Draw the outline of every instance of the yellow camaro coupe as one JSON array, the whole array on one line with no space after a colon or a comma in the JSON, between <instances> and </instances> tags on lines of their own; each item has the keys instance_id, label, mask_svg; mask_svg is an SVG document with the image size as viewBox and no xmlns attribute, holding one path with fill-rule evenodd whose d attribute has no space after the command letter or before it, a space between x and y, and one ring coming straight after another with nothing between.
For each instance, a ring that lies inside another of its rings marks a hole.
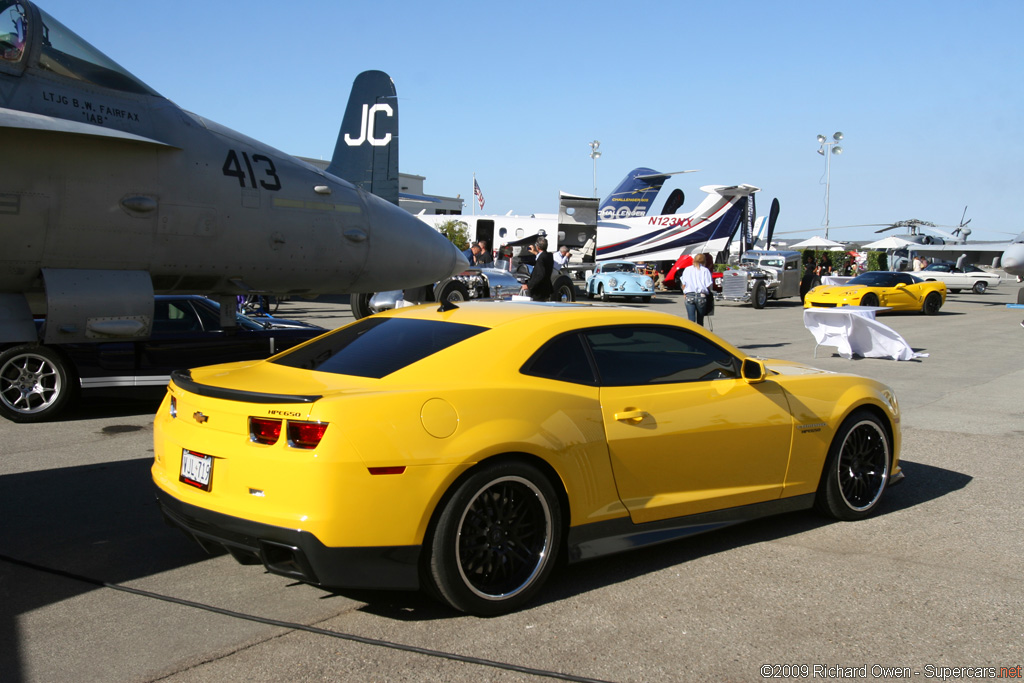
<instances>
[{"instance_id":1,"label":"yellow camaro coupe","mask_svg":"<svg viewBox=\"0 0 1024 683\"><path fill-rule=\"evenodd\" d=\"M871 271L862 274L841 285L818 286L808 292L804 300L804 307L884 306L896 311L920 311L928 315L936 315L946 300L946 285L939 281L925 281L909 273L884 271Z\"/></svg>"},{"instance_id":2,"label":"yellow camaro coupe","mask_svg":"<svg viewBox=\"0 0 1024 683\"><path fill-rule=\"evenodd\" d=\"M264 361L231 363L175 373L155 420L153 476L163 513L208 549L225 549L241 562L262 563L271 572L328 588L427 589L458 610L485 616L517 609L536 595L559 559L569 563L673 539L776 513L813 507L840 520L860 519L874 511L888 486L899 481L900 415L893 391L872 379L817 370L794 362L756 359L678 316L646 310L555 303L473 302L404 308L365 318Z\"/></svg>"}]
</instances>

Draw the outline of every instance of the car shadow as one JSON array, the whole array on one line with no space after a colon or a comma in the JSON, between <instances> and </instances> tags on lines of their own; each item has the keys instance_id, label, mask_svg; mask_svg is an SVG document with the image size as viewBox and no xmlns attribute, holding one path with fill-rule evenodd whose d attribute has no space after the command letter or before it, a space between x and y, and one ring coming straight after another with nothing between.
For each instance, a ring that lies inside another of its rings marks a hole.
<instances>
[{"instance_id":1,"label":"car shadow","mask_svg":"<svg viewBox=\"0 0 1024 683\"><path fill-rule=\"evenodd\" d=\"M692 537L675 540L660 545L629 551L627 561L622 561L623 555L614 555L566 566L562 564L551 578L534 605L553 603L705 557L750 545L772 541L793 536L836 523L833 519L808 510L767 517ZM883 516L914 507L942 497L967 486L973 478L961 473L925 464L900 461L907 480L886 493L876 515ZM425 621L461 616L432 599L423 592L344 591L336 593L364 603L361 611L397 621Z\"/></svg>"},{"instance_id":2,"label":"car shadow","mask_svg":"<svg viewBox=\"0 0 1024 683\"><path fill-rule=\"evenodd\" d=\"M768 542L797 535L839 522L809 510L768 517L693 537L633 551L628 562L621 561L621 556L611 556L565 567L555 577L541 597L543 602L553 602L568 598L704 557L750 545ZM876 515L882 516L908 509L942 497L967 486L973 478L968 475L929 465L900 461L907 480L886 493Z\"/></svg>"},{"instance_id":3,"label":"car shadow","mask_svg":"<svg viewBox=\"0 0 1024 683\"><path fill-rule=\"evenodd\" d=\"M91 391L84 395L80 394L68 407L54 418L53 422L68 422L116 417L126 417L155 414L166 392L166 387L153 387Z\"/></svg>"}]
</instances>

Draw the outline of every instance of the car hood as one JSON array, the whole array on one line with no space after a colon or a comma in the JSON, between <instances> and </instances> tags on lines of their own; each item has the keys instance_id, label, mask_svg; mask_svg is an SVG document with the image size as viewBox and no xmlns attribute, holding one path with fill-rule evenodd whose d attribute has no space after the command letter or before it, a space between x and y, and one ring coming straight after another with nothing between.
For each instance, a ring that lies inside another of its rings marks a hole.
<instances>
[{"instance_id":1,"label":"car hood","mask_svg":"<svg viewBox=\"0 0 1024 683\"><path fill-rule=\"evenodd\" d=\"M851 296L863 292L870 288L864 285L847 285L831 285L819 286L814 289L814 295L843 296Z\"/></svg>"},{"instance_id":2,"label":"car hood","mask_svg":"<svg viewBox=\"0 0 1024 683\"><path fill-rule=\"evenodd\" d=\"M798 375L831 374L835 374L834 373L797 362L775 359L762 359L767 369L778 374L791 376Z\"/></svg>"}]
</instances>

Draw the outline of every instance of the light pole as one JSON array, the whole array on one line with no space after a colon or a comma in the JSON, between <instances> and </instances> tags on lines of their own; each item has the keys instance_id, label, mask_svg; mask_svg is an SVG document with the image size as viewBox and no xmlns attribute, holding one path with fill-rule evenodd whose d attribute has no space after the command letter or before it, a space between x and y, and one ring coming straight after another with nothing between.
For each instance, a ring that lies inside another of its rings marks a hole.
<instances>
[{"instance_id":1,"label":"light pole","mask_svg":"<svg viewBox=\"0 0 1024 683\"><path fill-rule=\"evenodd\" d=\"M600 146L600 141L594 140L588 144L592 150L589 156L593 159L593 170L594 198L597 198L597 182L596 169L597 159L601 156L601 152L598 150Z\"/></svg>"},{"instance_id":2,"label":"light pole","mask_svg":"<svg viewBox=\"0 0 1024 683\"><path fill-rule=\"evenodd\" d=\"M833 141L829 142L824 135L817 135L817 140L820 146L817 152L826 157L826 183L825 206L825 239L828 239L829 223L830 166L830 158L831 154L839 155L843 152L842 147L838 144L844 137L842 133L837 131L833 135Z\"/></svg>"}]
</instances>

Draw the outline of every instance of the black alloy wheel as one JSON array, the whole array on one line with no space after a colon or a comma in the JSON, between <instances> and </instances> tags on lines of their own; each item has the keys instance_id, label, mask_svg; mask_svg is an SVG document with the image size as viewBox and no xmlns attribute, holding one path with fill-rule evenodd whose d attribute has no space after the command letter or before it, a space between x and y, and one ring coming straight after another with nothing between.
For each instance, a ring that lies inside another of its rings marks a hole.
<instances>
[{"instance_id":1,"label":"black alloy wheel","mask_svg":"<svg viewBox=\"0 0 1024 683\"><path fill-rule=\"evenodd\" d=\"M562 535L562 515L557 496L550 482L533 466L516 460L484 467L460 483L440 514L430 546L428 579L444 601L456 609L480 616L493 616L518 609L535 595L553 570Z\"/></svg>"},{"instance_id":2,"label":"black alloy wheel","mask_svg":"<svg viewBox=\"0 0 1024 683\"><path fill-rule=\"evenodd\" d=\"M878 295L872 292L867 292L861 299L861 306L872 306L877 307L879 304L879 300Z\"/></svg>"},{"instance_id":3,"label":"black alloy wheel","mask_svg":"<svg viewBox=\"0 0 1024 683\"><path fill-rule=\"evenodd\" d=\"M922 309L923 313L927 315L936 315L940 310L942 303L941 295L937 292L930 292L926 297Z\"/></svg>"},{"instance_id":4,"label":"black alloy wheel","mask_svg":"<svg viewBox=\"0 0 1024 683\"><path fill-rule=\"evenodd\" d=\"M843 422L832 443L817 496L816 507L822 512L841 520L856 520L867 516L875 509L888 483L892 458L888 433L881 421L874 413L863 410L854 413Z\"/></svg>"}]
</instances>

